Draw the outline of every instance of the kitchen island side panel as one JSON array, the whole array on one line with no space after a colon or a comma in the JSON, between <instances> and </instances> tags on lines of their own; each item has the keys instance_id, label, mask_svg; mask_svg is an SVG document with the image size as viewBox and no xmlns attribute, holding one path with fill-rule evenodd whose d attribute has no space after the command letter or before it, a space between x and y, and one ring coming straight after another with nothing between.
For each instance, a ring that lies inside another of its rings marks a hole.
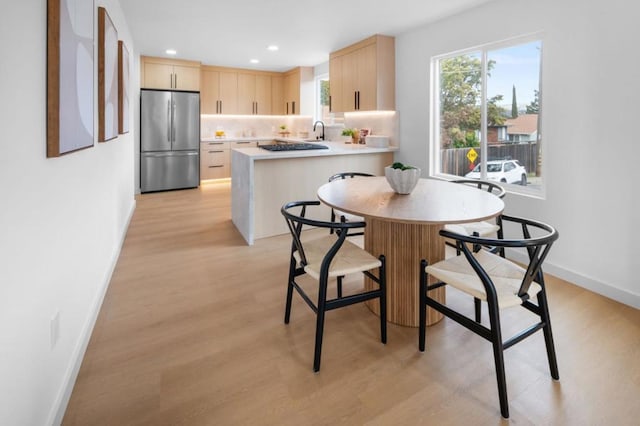
<instances>
[{"instance_id":1,"label":"kitchen island side panel","mask_svg":"<svg viewBox=\"0 0 640 426\"><path fill-rule=\"evenodd\" d=\"M232 207L236 202L233 198L238 197L248 200L248 206L242 205L248 215L238 210L232 210L233 221L246 227L247 215L249 229L239 229L249 245L253 244L253 240L287 233L288 229L280 211L282 205L289 201L306 200L317 200L316 190L327 181L329 177L336 173L348 171L364 172L383 176L385 167L393 162L393 152L383 152L353 155L345 155L253 160L252 178L248 185L253 190L247 190L243 185L237 184L237 194L232 183ZM322 204L310 217L326 221L330 219L330 209ZM246 163L234 163L233 173L242 173L235 164L242 164L247 167ZM245 203L238 202L238 207Z\"/></svg>"},{"instance_id":2,"label":"kitchen island side panel","mask_svg":"<svg viewBox=\"0 0 640 426\"><path fill-rule=\"evenodd\" d=\"M232 150L231 154L233 167L232 171L231 190L232 194L231 205L232 221L238 230L249 245L252 245L254 240L253 229L254 204L253 200L254 186L253 188L254 176L254 161L251 157L242 154L236 150Z\"/></svg>"}]
</instances>

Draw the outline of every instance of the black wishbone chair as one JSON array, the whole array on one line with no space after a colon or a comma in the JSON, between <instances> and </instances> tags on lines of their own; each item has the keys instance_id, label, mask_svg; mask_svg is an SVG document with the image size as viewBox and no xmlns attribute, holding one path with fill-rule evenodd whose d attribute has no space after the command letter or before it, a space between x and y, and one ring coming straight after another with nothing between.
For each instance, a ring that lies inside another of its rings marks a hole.
<instances>
[{"instance_id":1,"label":"black wishbone chair","mask_svg":"<svg viewBox=\"0 0 640 426\"><path fill-rule=\"evenodd\" d=\"M543 330L549 366L552 378L558 380L559 376L552 334L542 265L552 245L558 239L558 233L552 226L532 220L503 215L499 223L504 227L505 223L515 223L521 228L523 237L519 239L495 239L459 234L444 230L440 230L440 236L456 241L457 249L463 254L429 265L423 259L420 264L420 286L419 351L425 351L426 311L428 306L438 311L491 342L493 348L501 413L504 418L509 418L503 351L538 331ZM429 291L444 285L448 285L488 304L490 327L482 325L478 317L475 321L461 314L429 297ZM500 323L500 310L519 305L539 316L538 322L503 342ZM512 249L526 249L529 261L524 267L482 247L494 247ZM431 285L427 284L429 274L439 281ZM535 296L537 304L530 302Z\"/></svg>"},{"instance_id":2,"label":"black wishbone chair","mask_svg":"<svg viewBox=\"0 0 640 426\"><path fill-rule=\"evenodd\" d=\"M293 291L296 290L317 316L313 370L318 373L320 366L325 314L324 312L373 299L378 299L380 304L380 330L382 343L386 343L386 273L384 256L375 257L351 242L346 238L349 231L366 226L364 222L325 222L305 217L309 206L318 206L320 201L296 201L285 204L280 211L285 218L292 237L291 252L284 323L288 324L290 319ZM344 275L362 272L379 285L379 289L345 296L340 295L334 299L327 300L327 287L331 278L341 279ZM317 302L315 304L296 281L296 277L306 274L319 282ZM334 229L334 234L324 233L314 238L303 238L303 227L308 228L317 228ZM377 268L377 276L370 271Z\"/></svg>"},{"instance_id":3,"label":"black wishbone chair","mask_svg":"<svg viewBox=\"0 0 640 426\"><path fill-rule=\"evenodd\" d=\"M444 228L449 231L461 234L473 235L483 237L499 232L500 228L499 224L486 221L481 221L479 222L475 222L455 224L447 224ZM500 198L504 197L506 193L505 189L497 183L482 180L472 179L459 179L450 181L453 183L461 184L478 188L493 194ZM455 247L454 243L450 241L446 241L448 245Z\"/></svg>"},{"instance_id":4,"label":"black wishbone chair","mask_svg":"<svg viewBox=\"0 0 640 426\"><path fill-rule=\"evenodd\" d=\"M332 208L331 211L331 222L341 221L346 222L364 222L364 219L362 217L354 215L344 212L336 210ZM375 175L361 172L343 172L332 175L328 180L329 183L335 180L342 179L358 177L371 177ZM354 232L349 233L348 237L349 236L363 235L364 233L361 229L360 231ZM330 232L334 232L331 229Z\"/></svg>"}]
</instances>

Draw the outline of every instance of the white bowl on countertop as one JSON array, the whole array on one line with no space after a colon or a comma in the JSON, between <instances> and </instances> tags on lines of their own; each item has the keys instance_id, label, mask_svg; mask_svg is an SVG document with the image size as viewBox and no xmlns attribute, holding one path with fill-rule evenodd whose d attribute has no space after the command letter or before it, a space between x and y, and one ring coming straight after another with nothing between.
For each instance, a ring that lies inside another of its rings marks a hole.
<instances>
[{"instance_id":1,"label":"white bowl on countertop","mask_svg":"<svg viewBox=\"0 0 640 426\"><path fill-rule=\"evenodd\" d=\"M367 135L365 138L365 144L370 147L381 148L387 148L389 145L389 138L388 136L378 135Z\"/></svg>"}]
</instances>

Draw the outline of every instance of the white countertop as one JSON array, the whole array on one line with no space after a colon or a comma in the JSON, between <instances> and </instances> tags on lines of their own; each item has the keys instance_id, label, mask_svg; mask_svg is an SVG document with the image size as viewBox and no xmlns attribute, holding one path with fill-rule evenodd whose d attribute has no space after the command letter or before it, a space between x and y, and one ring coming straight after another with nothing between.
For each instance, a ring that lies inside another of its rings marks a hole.
<instances>
[{"instance_id":1,"label":"white countertop","mask_svg":"<svg viewBox=\"0 0 640 426\"><path fill-rule=\"evenodd\" d=\"M348 155L371 154L398 151L397 147L391 146L387 148L375 148L360 144L347 144L343 142L319 141L316 143L328 146L328 149L323 149L283 151L270 151L256 147L234 148L233 150L249 157L253 160L288 158L315 157L322 156ZM287 139L275 138L275 140L294 142L302 142L302 139ZM312 144L317 142L308 142Z\"/></svg>"}]
</instances>

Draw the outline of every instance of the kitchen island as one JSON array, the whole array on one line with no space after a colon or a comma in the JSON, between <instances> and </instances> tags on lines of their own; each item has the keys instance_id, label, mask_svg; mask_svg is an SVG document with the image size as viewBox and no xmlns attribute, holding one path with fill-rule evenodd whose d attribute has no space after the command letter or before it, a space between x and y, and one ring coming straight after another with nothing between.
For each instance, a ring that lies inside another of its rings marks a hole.
<instances>
[{"instance_id":1,"label":"kitchen island","mask_svg":"<svg viewBox=\"0 0 640 426\"><path fill-rule=\"evenodd\" d=\"M340 142L318 141L329 148L298 151L271 152L258 147L232 149L232 175L231 186L232 208L232 221L249 245L253 244L256 239L287 233L288 229L279 210L285 202L297 200L317 200L316 191L335 173L351 171L363 172L378 175L384 175L384 167L391 164L396 147L380 148L372 148L365 145L347 144ZM328 220L330 216L330 209L325 206L317 211L316 219Z\"/></svg>"}]
</instances>

